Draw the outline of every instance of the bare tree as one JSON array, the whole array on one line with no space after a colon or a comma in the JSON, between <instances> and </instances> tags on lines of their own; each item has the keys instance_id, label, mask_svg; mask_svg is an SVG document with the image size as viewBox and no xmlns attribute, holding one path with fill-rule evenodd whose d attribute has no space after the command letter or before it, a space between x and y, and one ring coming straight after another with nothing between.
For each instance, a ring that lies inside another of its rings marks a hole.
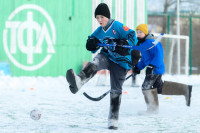
<instances>
[{"instance_id":1,"label":"bare tree","mask_svg":"<svg viewBox=\"0 0 200 133\"><path fill-rule=\"evenodd\" d=\"M164 9L164 11L163 11L166 15L168 13L168 9L172 6L176 7L174 9L175 13L177 8L177 7L176 3L177 5L177 0L165 0ZM200 2L197 0L180 0L180 4L183 3L189 3L195 5L200 5ZM192 11L192 8L191 9Z\"/></svg>"},{"instance_id":2,"label":"bare tree","mask_svg":"<svg viewBox=\"0 0 200 133\"><path fill-rule=\"evenodd\" d=\"M168 13L169 8L173 5L177 3L177 0L165 0L164 7L164 12L163 10L164 14L166 14L167 15ZM163 32L167 33L167 16L166 16L164 19L163 28ZM181 3L181 0L180 1Z\"/></svg>"},{"instance_id":3,"label":"bare tree","mask_svg":"<svg viewBox=\"0 0 200 133\"><path fill-rule=\"evenodd\" d=\"M192 4L192 6L191 4L192 8L188 8L190 12L190 15L195 13L199 7L200 5L200 4L199 0L180 0L180 4L183 3L188 3ZM164 7L164 12L163 10L164 14L166 14L167 16L170 7L174 6L174 13L176 14L177 7L176 3L177 5L177 0L165 0ZM167 30L167 17L164 18L163 27L163 32L165 32L166 34Z\"/></svg>"}]
</instances>

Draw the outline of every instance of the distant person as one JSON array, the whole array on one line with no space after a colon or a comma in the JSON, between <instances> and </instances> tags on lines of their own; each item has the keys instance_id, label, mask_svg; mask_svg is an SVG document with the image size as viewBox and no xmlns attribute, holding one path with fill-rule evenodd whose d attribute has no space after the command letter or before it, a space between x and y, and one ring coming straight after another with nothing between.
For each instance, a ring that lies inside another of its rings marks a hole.
<instances>
[{"instance_id":1,"label":"distant person","mask_svg":"<svg viewBox=\"0 0 200 133\"><path fill-rule=\"evenodd\" d=\"M95 17L100 25L88 38L86 45L87 50L95 53L100 47L96 44L101 43L111 43L115 42L119 46L113 47L103 47L100 53L95 56L92 61L87 64L77 76L72 69L67 70L66 78L70 86L69 87L72 93L77 93L85 83L89 81L99 70L106 69L110 71L110 81L111 85L110 100L110 109L108 119L108 129L118 129L118 122L119 112L121 101L122 90L122 86L125 80L125 76L132 66L132 62L131 55L132 50L125 48L120 47L123 45L137 45L137 40L136 35L134 31L121 23L110 18L110 12L108 6L104 3L100 3L97 7L95 11Z\"/></svg>"},{"instance_id":2,"label":"distant person","mask_svg":"<svg viewBox=\"0 0 200 133\"><path fill-rule=\"evenodd\" d=\"M159 107L158 97L157 94L168 95L181 95L185 96L187 106L190 106L191 98L192 86L190 85L182 84L174 82L164 81L161 78L165 71L165 67L163 59L164 59L164 54L162 44L159 42L157 45L145 51L141 51L141 55L142 55L141 59L138 63L134 68L133 71L136 74L140 74L140 70L144 69L146 66L146 75L144 81L142 85L142 90L147 107L147 111L146 111L140 114L151 114L158 113ZM152 46L152 42L154 42L153 35L148 33L148 29L147 24L141 24L136 27L138 42L139 47L140 46Z\"/></svg>"}]
</instances>

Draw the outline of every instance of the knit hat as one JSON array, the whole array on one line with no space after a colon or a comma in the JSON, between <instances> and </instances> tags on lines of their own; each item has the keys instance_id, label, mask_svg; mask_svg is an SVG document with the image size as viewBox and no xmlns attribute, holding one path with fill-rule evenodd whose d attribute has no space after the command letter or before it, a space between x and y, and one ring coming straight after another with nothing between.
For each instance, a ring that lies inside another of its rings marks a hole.
<instances>
[{"instance_id":1,"label":"knit hat","mask_svg":"<svg viewBox=\"0 0 200 133\"><path fill-rule=\"evenodd\" d=\"M137 30L141 30L146 36L148 33L148 28L147 24L141 24L137 26L136 29Z\"/></svg>"},{"instance_id":2,"label":"knit hat","mask_svg":"<svg viewBox=\"0 0 200 133\"><path fill-rule=\"evenodd\" d=\"M100 3L95 10L95 19L97 15L102 15L110 19L110 12L108 7L107 4L103 3Z\"/></svg>"}]
</instances>

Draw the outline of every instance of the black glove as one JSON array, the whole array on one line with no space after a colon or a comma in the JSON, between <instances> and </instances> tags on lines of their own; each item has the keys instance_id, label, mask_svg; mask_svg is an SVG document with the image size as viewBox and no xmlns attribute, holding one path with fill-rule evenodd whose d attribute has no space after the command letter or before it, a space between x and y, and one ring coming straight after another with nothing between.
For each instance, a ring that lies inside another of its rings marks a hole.
<instances>
[{"instance_id":1,"label":"black glove","mask_svg":"<svg viewBox=\"0 0 200 133\"><path fill-rule=\"evenodd\" d=\"M115 52L123 56L129 55L129 49L128 48L124 48L121 46L125 45L129 45L127 41L125 39L121 40L123 39L116 39L116 44L117 44L115 48Z\"/></svg>"},{"instance_id":2,"label":"black glove","mask_svg":"<svg viewBox=\"0 0 200 133\"><path fill-rule=\"evenodd\" d=\"M133 68L133 73L136 74L140 74L140 70L137 66L136 64Z\"/></svg>"},{"instance_id":3,"label":"black glove","mask_svg":"<svg viewBox=\"0 0 200 133\"><path fill-rule=\"evenodd\" d=\"M136 50L132 50L131 52L132 66L135 66L139 61L141 57L140 51Z\"/></svg>"},{"instance_id":4,"label":"black glove","mask_svg":"<svg viewBox=\"0 0 200 133\"><path fill-rule=\"evenodd\" d=\"M88 51L93 51L97 50L100 46L99 46L96 44L101 42L95 37L90 37L92 38L87 39L86 48Z\"/></svg>"},{"instance_id":5,"label":"black glove","mask_svg":"<svg viewBox=\"0 0 200 133\"><path fill-rule=\"evenodd\" d=\"M149 66L148 64L146 71L146 75L153 74L153 71L154 69L156 67L150 64Z\"/></svg>"}]
</instances>

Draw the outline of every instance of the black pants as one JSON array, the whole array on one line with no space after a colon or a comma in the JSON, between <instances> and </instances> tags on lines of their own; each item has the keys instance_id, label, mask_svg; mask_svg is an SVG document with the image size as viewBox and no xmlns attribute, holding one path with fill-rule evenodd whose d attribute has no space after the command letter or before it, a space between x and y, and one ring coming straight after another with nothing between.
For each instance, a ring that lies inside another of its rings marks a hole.
<instances>
[{"instance_id":1,"label":"black pants","mask_svg":"<svg viewBox=\"0 0 200 133\"><path fill-rule=\"evenodd\" d=\"M142 90L153 89L153 88L157 88L158 94L161 94L162 92L162 88L163 82L161 78L162 78L162 75L150 74L149 74L145 76L145 79L142 85Z\"/></svg>"}]
</instances>

